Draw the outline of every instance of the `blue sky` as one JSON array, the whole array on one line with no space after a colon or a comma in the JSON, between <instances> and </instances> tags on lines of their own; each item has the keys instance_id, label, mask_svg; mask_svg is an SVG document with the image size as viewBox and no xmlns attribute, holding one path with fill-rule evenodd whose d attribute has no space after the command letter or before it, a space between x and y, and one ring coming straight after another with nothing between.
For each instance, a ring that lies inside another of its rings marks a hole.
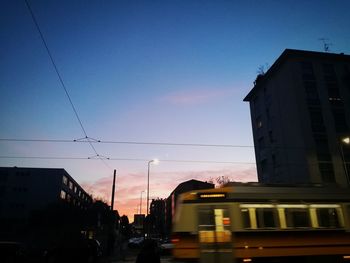
<instances>
[{"instance_id":1,"label":"blue sky","mask_svg":"<svg viewBox=\"0 0 350 263\"><path fill-rule=\"evenodd\" d=\"M350 34L349 1L35 1L31 0L30 4L71 97L89 137L102 140L156 142L253 145L248 104L241 101L251 88L259 66L267 64L271 65L286 48L322 51L322 42L317 39L324 37L329 39L331 52L350 54ZM1 41L0 58L0 138L59 139L73 140L84 136L82 131L52 65L24 1L0 1L0 35ZM154 158L173 160L202 160L236 162L240 164L182 163L161 162L157 167L152 167L154 190L151 196L166 197L181 180L196 178L202 180L224 174L235 180L256 180L253 148L226 148L184 147L106 144L94 144L99 154L114 158L138 158L148 160ZM125 213L130 214L146 184L147 163L140 161L105 161L109 166L98 160L53 160L0 158L0 166L63 167L80 183L86 186L95 195L109 200L109 193L112 169L118 169L119 183L117 190L117 208L130 207ZM86 157L93 156L94 152L88 144L0 142L0 156L65 156Z\"/></svg>"}]
</instances>

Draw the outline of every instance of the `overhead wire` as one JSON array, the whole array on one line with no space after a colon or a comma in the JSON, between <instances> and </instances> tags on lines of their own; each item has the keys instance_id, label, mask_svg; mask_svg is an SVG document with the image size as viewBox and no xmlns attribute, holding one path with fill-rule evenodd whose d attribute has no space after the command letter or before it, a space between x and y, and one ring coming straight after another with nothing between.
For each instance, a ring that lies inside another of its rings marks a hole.
<instances>
[{"instance_id":1,"label":"overhead wire","mask_svg":"<svg viewBox=\"0 0 350 263\"><path fill-rule=\"evenodd\" d=\"M91 157L83 157L63 156L0 156L0 159L30 159L53 160L99 160ZM256 165L256 162L231 161L227 161L205 160L191 160L169 159L159 159L160 162L179 163L199 163L222 164L227 164L250 165ZM128 161L143 162L147 162L150 160L146 158L132 158L104 157L106 161ZM278 166L298 165L303 166L305 165L302 163L295 163L289 162L291 163L282 163ZM309 165L320 165L316 162ZM350 163L350 162L343 162L346 164Z\"/></svg>"},{"instance_id":2,"label":"overhead wire","mask_svg":"<svg viewBox=\"0 0 350 263\"><path fill-rule=\"evenodd\" d=\"M92 138L88 141L84 140L78 140L56 139L28 139L6 138L0 138L0 143L1 141L16 142L36 142L59 143L87 143L116 144L139 145L163 146L172 146L195 147L205 147L228 148L255 148L255 146L253 145L217 144L190 143L183 143L161 142L156 142L134 141L123 141L101 140L97 140ZM266 146L263 148L274 148L278 149L282 148L289 149L306 149L306 147L300 146L283 146L273 145L271 146Z\"/></svg>"},{"instance_id":3,"label":"overhead wire","mask_svg":"<svg viewBox=\"0 0 350 263\"><path fill-rule=\"evenodd\" d=\"M113 144L119 144L140 145L144 145L167 146L177 146L200 147L208 147L239 148L252 148L255 146L245 145L220 144L213 144L191 143L183 143L161 142L156 142L134 141L122 141L100 140L96 140L89 137L90 141L82 140L78 140L56 139L28 139L8 138L0 138L0 141L17 142L37 142L60 143L90 143Z\"/></svg>"},{"instance_id":4,"label":"overhead wire","mask_svg":"<svg viewBox=\"0 0 350 263\"><path fill-rule=\"evenodd\" d=\"M96 155L98 157L99 155L96 149L89 138L77 111L70 96L65 84L56 64L52 54L41 30L38 22L30 5L28 1L24 0L29 11L31 15L33 21L39 33L41 39L44 45L55 71L68 99L71 106L77 119L82 130L85 136L85 138ZM104 162L102 158L101 160L109 169L112 169Z\"/></svg>"},{"instance_id":5,"label":"overhead wire","mask_svg":"<svg viewBox=\"0 0 350 263\"><path fill-rule=\"evenodd\" d=\"M63 156L59 157L49 156L0 156L0 159L41 159L43 160L48 159L55 160L53 159L62 160L96 160L96 158L86 157L77 157ZM226 161L222 161L200 160L186 160L166 159L162 159L158 161L165 162L187 163L202 163L223 164L240 164L255 165L255 162L248 162ZM133 161L148 162L149 160L150 159L142 158L109 158L105 157L105 160L112 161Z\"/></svg>"}]
</instances>

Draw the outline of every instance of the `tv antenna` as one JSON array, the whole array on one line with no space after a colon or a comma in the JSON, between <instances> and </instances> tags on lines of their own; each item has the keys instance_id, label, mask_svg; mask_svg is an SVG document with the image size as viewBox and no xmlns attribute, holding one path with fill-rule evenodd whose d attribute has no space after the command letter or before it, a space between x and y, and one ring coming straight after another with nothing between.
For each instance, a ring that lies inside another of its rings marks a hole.
<instances>
[{"instance_id":1,"label":"tv antenna","mask_svg":"<svg viewBox=\"0 0 350 263\"><path fill-rule=\"evenodd\" d=\"M325 52L330 52L330 46L333 44L329 42L328 43L329 39L327 38L319 38L318 40L323 42L324 53Z\"/></svg>"}]
</instances>

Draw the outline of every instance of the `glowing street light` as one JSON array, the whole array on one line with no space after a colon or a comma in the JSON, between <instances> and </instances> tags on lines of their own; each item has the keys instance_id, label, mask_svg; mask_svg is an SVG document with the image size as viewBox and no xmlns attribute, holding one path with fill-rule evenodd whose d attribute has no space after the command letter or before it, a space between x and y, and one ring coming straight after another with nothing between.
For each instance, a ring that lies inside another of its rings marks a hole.
<instances>
[{"instance_id":1,"label":"glowing street light","mask_svg":"<svg viewBox=\"0 0 350 263\"><path fill-rule=\"evenodd\" d=\"M154 160L150 160L148 163L148 170L147 185L147 212L146 214L148 217L149 213L149 183L150 169L150 165L151 163L156 164L160 163L159 162L159 160L157 159L152 159Z\"/></svg>"},{"instance_id":2,"label":"glowing street light","mask_svg":"<svg viewBox=\"0 0 350 263\"><path fill-rule=\"evenodd\" d=\"M344 137L346 138L342 138L342 142L346 144L350 144L350 137Z\"/></svg>"}]
</instances>

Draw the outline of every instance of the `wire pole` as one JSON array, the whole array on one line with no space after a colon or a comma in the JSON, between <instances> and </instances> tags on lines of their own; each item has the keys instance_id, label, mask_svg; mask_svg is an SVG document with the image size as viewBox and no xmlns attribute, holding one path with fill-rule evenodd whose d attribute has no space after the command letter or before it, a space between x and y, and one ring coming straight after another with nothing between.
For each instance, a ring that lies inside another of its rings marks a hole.
<instances>
[{"instance_id":1,"label":"wire pole","mask_svg":"<svg viewBox=\"0 0 350 263\"><path fill-rule=\"evenodd\" d=\"M111 204L111 211L113 211L114 201L115 185L116 173L116 169L114 169L113 183L112 187L112 191Z\"/></svg>"}]
</instances>

